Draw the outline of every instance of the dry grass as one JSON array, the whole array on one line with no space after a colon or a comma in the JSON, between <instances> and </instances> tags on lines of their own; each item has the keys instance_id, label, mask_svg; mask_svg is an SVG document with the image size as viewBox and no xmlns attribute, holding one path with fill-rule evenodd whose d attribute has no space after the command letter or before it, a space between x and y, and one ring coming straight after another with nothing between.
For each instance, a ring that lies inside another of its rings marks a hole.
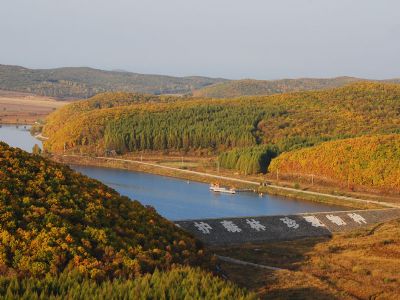
<instances>
[{"instance_id":1,"label":"dry grass","mask_svg":"<svg viewBox=\"0 0 400 300\"><path fill-rule=\"evenodd\" d=\"M0 123L5 124L31 124L40 119L44 119L45 117L56 109L69 103L66 101L58 101L51 98L24 93L5 91L0 91Z\"/></svg>"},{"instance_id":2,"label":"dry grass","mask_svg":"<svg viewBox=\"0 0 400 300\"><path fill-rule=\"evenodd\" d=\"M335 234L332 239L307 239L285 242L256 245L247 245L235 248L214 249L218 254L262 264L280 267L289 269L281 271L269 271L240 266L234 266L223 262L222 267L231 279L241 285L258 292L261 297L267 299L400 299L400 219L372 227L347 233Z\"/></svg>"}]
</instances>

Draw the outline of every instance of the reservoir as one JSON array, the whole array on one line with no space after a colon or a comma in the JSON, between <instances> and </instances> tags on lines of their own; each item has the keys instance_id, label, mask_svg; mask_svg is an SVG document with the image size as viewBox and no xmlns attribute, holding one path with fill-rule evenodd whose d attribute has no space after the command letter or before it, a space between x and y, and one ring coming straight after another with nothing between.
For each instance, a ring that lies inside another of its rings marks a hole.
<instances>
[{"instance_id":1,"label":"reservoir","mask_svg":"<svg viewBox=\"0 0 400 300\"><path fill-rule=\"evenodd\" d=\"M29 133L30 126L18 125L20 126L12 125L0 125L0 141L6 142L9 145L13 147L17 147L25 151L32 152L33 145L38 144L42 149L42 142L38 140Z\"/></svg>"},{"instance_id":2,"label":"reservoir","mask_svg":"<svg viewBox=\"0 0 400 300\"><path fill-rule=\"evenodd\" d=\"M116 190L121 194L140 201L143 205L150 205L156 208L159 213L170 220L250 216L273 215L282 215L298 213L346 210L344 207L268 195L261 196L251 192L241 192L233 195L229 194L218 194L209 191L209 185L202 183L194 182L162 176L138 172L116 169L82 166L70 166L75 170L83 174L96 179ZM2 125L0 129L0 140L5 142L12 146L31 152L33 145L37 144L41 146L41 142L30 135L29 127L10 125Z\"/></svg>"}]
</instances>

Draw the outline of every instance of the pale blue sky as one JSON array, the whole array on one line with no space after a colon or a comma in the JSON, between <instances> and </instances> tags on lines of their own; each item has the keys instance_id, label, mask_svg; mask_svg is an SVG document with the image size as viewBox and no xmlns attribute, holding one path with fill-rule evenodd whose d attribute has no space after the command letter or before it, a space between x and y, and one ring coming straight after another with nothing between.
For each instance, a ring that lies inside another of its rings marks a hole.
<instances>
[{"instance_id":1,"label":"pale blue sky","mask_svg":"<svg viewBox=\"0 0 400 300\"><path fill-rule=\"evenodd\" d=\"M268 79L306 77L328 77L344 75L372 78L385 78L400 77L400 1L396 0L237 0L8 0L1 0L0 17L0 63L21 65L36 68L45 68L67 66L87 66L105 69L122 69L135 72L165 74L182 76L189 75L200 75L230 78L249 78Z\"/></svg>"}]
</instances>

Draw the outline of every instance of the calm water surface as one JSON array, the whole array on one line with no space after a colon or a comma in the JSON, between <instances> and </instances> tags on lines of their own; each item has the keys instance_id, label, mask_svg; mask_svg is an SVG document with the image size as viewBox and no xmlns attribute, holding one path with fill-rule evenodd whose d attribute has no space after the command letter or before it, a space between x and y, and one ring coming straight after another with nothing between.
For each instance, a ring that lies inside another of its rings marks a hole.
<instances>
[{"instance_id":1,"label":"calm water surface","mask_svg":"<svg viewBox=\"0 0 400 300\"><path fill-rule=\"evenodd\" d=\"M193 182L188 183L184 180L144 173L115 169L80 166L72 166L75 170L100 181L132 199L136 199L146 205L153 205L160 214L169 219L173 220L205 218L270 215L323 211L344 210L345 208L338 206L333 206L275 196L265 195L261 197L255 193L239 193L234 195L210 193L208 184ZM0 139L11 145L30 151L35 143L42 144L31 136L28 130L22 127L8 126L1 126L0 131Z\"/></svg>"},{"instance_id":2,"label":"calm water surface","mask_svg":"<svg viewBox=\"0 0 400 300\"><path fill-rule=\"evenodd\" d=\"M10 125L1 125L0 132L0 140L5 142L11 146L20 148L26 151L31 152L34 145L37 144L42 148L42 142L33 137L29 132L30 126L18 125L20 126Z\"/></svg>"}]
</instances>

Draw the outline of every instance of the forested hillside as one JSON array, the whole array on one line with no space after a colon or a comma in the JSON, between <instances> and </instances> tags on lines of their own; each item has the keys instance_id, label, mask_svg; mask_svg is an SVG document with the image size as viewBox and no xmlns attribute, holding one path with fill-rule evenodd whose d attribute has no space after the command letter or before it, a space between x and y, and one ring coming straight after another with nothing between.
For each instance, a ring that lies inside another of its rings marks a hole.
<instances>
[{"instance_id":1,"label":"forested hillside","mask_svg":"<svg viewBox=\"0 0 400 300\"><path fill-rule=\"evenodd\" d=\"M72 104L61 109L50 115L44 128L44 135L50 138L44 145L48 151L60 152L65 150L102 154L107 150L115 150L120 153L142 150L163 151L175 150L184 151L197 151L215 154L235 148L250 147L262 144L272 144L280 151L284 151L314 145L324 141L375 133L395 133L400 131L400 85L364 82L353 84L345 87L320 91L301 92L268 96L233 98L235 99L204 99L200 98L182 101L178 98L155 98L151 101L130 101L128 96L122 95L119 106L109 108L103 105L112 94L104 95L99 102L93 99Z\"/></svg>"},{"instance_id":2,"label":"forested hillside","mask_svg":"<svg viewBox=\"0 0 400 300\"><path fill-rule=\"evenodd\" d=\"M0 65L0 89L7 90L33 93L38 95L55 97L60 98L87 98L99 93L109 91L118 91L135 92L157 94L184 94L191 93L192 90L201 88L214 83L224 81L224 79L217 79L197 76L187 77L177 77L158 75L148 75L135 73L116 71L106 71L89 68L69 68L47 69L30 69L17 66Z\"/></svg>"},{"instance_id":3,"label":"forested hillside","mask_svg":"<svg viewBox=\"0 0 400 300\"><path fill-rule=\"evenodd\" d=\"M400 134L392 134L390 135L364 136L362 137L326 142L316 146L284 153L277 158L273 159L269 167L269 171L274 173L278 170L281 175L313 175L317 178L351 187L358 186L362 186L385 191L395 191L400 193Z\"/></svg>"},{"instance_id":4,"label":"forested hillside","mask_svg":"<svg viewBox=\"0 0 400 300\"><path fill-rule=\"evenodd\" d=\"M56 132L86 113L92 111L97 112L103 109L121 108L135 104L146 103L173 102L178 100L181 98L168 96L163 96L147 95L122 92L107 93L102 93L92 97L85 101L73 102L69 105L66 106L58 112L51 115L47 121L48 125L47 130L48 130L47 134L52 135Z\"/></svg>"},{"instance_id":5,"label":"forested hillside","mask_svg":"<svg viewBox=\"0 0 400 300\"><path fill-rule=\"evenodd\" d=\"M5 275L16 274L34 276L55 275L66 270L77 270L83 274L97 279L117 277L132 277L159 269L168 269L174 264L200 264L204 259L203 250L194 239L163 218L152 208L143 206L137 201L132 201L97 181L72 171L69 167L46 160L39 156L29 154L21 150L8 147L5 143L0 143L0 274Z\"/></svg>"},{"instance_id":6,"label":"forested hillside","mask_svg":"<svg viewBox=\"0 0 400 300\"><path fill-rule=\"evenodd\" d=\"M224 98L257 95L270 95L282 93L294 92L298 91L317 90L338 87L340 87L353 82L362 81L364 80L362 79L351 77L339 77L335 78L322 79L314 78L287 79L275 80L265 80L245 79L222 82L210 85L198 90L194 91L193 95L197 97Z\"/></svg>"},{"instance_id":7,"label":"forested hillside","mask_svg":"<svg viewBox=\"0 0 400 300\"><path fill-rule=\"evenodd\" d=\"M97 181L76 173L68 167L8 146L4 143L0 143L0 298L11 299L174 299L255 299L255 295L246 292L233 284L214 276L208 271L212 265L209 255L205 254L201 244L171 222L164 219L151 207L144 207L137 201L132 201ZM193 266L203 266L203 270Z\"/></svg>"}]
</instances>

